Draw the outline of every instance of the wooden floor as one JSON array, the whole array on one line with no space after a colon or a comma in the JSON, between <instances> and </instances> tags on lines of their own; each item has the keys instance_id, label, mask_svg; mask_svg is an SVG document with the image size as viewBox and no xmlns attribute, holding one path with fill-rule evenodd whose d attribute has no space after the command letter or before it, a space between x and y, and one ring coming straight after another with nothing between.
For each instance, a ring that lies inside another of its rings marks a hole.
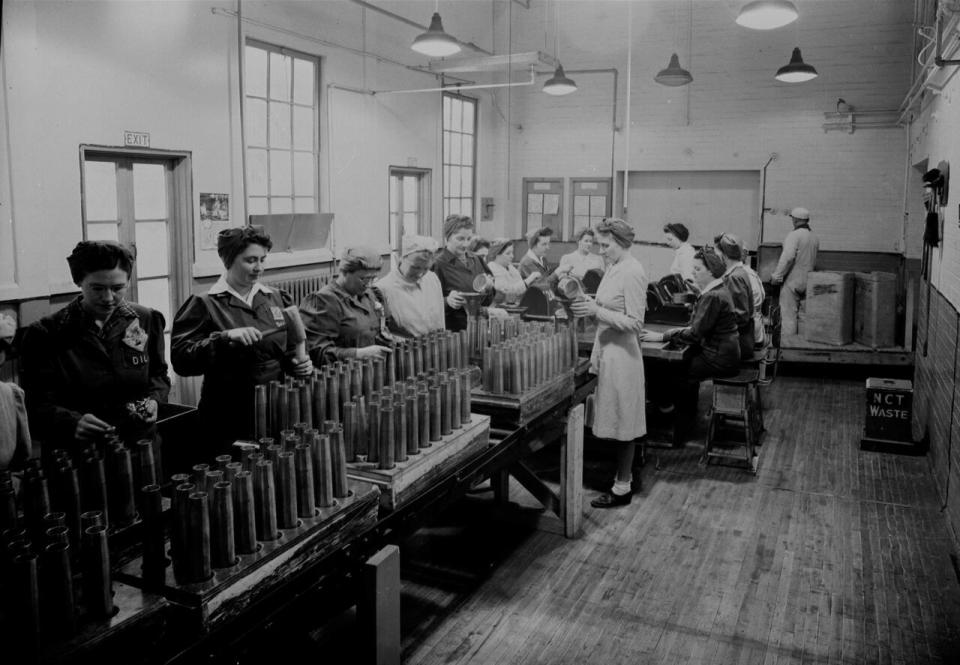
<instances>
[{"instance_id":1,"label":"wooden floor","mask_svg":"<svg viewBox=\"0 0 960 665\"><path fill-rule=\"evenodd\" d=\"M863 382L780 377L767 393L767 426L757 478L738 468L697 466L700 444L694 441L681 450L650 450L641 475L643 488L628 507L603 512L586 507L584 537L575 541L495 521L484 494L479 494L403 545L403 654L405 663L556 663L641 664L960 663L960 583L954 563L955 552L924 459L863 452L858 447L863 417ZM612 473L605 455L587 457L588 500ZM543 458L540 470L550 474L552 460Z\"/></svg>"}]
</instances>

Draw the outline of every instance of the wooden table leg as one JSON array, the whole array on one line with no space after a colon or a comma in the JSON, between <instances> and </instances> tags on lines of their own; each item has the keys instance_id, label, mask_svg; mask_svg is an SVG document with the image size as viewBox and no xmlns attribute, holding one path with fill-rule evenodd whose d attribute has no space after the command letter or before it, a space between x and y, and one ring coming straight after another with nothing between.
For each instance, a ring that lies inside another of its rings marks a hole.
<instances>
[{"instance_id":1,"label":"wooden table leg","mask_svg":"<svg viewBox=\"0 0 960 665\"><path fill-rule=\"evenodd\" d=\"M564 526L564 535L568 538L578 538L582 526L583 512L583 463L584 423L584 404L578 404L568 412L565 432L561 441L561 461L560 516Z\"/></svg>"},{"instance_id":2,"label":"wooden table leg","mask_svg":"<svg viewBox=\"0 0 960 665\"><path fill-rule=\"evenodd\" d=\"M364 661L373 665L401 665L400 581L400 561L399 548L395 545L387 545L363 564L361 576L362 591L358 609L361 635L363 634Z\"/></svg>"}]
</instances>

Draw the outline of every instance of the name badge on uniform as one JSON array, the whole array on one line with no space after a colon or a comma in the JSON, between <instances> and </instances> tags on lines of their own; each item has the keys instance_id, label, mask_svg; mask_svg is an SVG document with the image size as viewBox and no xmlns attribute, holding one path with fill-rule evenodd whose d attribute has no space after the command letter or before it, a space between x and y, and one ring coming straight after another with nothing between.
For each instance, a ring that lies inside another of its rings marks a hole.
<instances>
[{"instance_id":1,"label":"name badge on uniform","mask_svg":"<svg viewBox=\"0 0 960 665\"><path fill-rule=\"evenodd\" d=\"M143 352L149 335L144 331L140 325L139 320L135 319L127 326L122 339L123 343L138 351Z\"/></svg>"},{"instance_id":2,"label":"name badge on uniform","mask_svg":"<svg viewBox=\"0 0 960 665\"><path fill-rule=\"evenodd\" d=\"M282 309L276 306L271 306L270 308L276 325L279 329L285 327L285 322Z\"/></svg>"}]
</instances>

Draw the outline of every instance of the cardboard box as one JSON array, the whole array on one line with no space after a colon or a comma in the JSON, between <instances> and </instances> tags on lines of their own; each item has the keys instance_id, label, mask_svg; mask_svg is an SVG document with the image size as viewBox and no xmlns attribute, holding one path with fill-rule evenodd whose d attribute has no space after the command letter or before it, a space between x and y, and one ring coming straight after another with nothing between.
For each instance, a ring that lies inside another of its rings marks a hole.
<instances>
[{"instance_id":1,"label":"cardboard box","mask_svg":"<svg viewBox=\"0 0 960 665\"><path fill-rule=\"evenodd\" d=\"M809 272L807 283L804 318L804 338L808 341L836 345L844 345L853 342L853 316L855 287L854 274L850 272L823 272Z\"/></svg>"}]
</instances>

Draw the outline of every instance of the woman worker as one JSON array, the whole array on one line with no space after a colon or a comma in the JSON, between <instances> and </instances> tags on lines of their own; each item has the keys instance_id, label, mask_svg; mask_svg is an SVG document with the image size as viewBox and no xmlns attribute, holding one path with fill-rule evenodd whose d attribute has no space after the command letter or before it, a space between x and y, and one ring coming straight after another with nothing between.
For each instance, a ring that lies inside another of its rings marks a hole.
<instances>
[{"instance_id":1,"label":"woman worker","mask_svg":"<svg viewBox=\"0 0 960 665\"><path fill-rule=\"evenodd\" d=\"M668 246L675 250L674 257L668 274L679 274L685 282L693 282L693 258L696 251L688 241L689 231L686 226L680 223L668 223L662 229Z\"/></svg>"},{"instance_id":2,"label":"woman worker","mask_svg":"<svg viewBox=\"0 0 960 665\"><path fill-rule=\"evenodd\" d=\"M132 447L138 439L155 437L158 402L166 402L170 387L164 351L164 318L159 312L124 299L134 264L134 255L127 247L111 241L81 241L67 259L73 281L80 289L80 295L62 309L29 326L24 332L21 348L22 372L32 434L50 444L50 448L85 446L115 434Z\"/></svg>"},{"instance_id":3,"label":"woman worker","mask_svg":"<svg viewBox=\"0 0 960 665\"><path fill-rule=\"evenodd\" d=\"M576 250L561 257L559 265L555 273L559 275L570 275L582 280L585 274L590 270L598 270L601 274L604 270L603 259L592 250L596 241L596 235L593 229L587 227L582 229L576 234L577 246Z\"/></svg>"},{"instance_id":4,"label":"woman worker","mask_svg":"<svg viewBox=\"0 0 960 665\"><path fill-rule=\"evenodd\" d=\"M496 238L491 244L487 258L487 266L493 276L496 294L495 301L510 304L517 304L526 291L529 285L538 279L538 275L531 275L525 280L513 264L514 254L514 241L507 238Z\"/></svg>"},{"instance_id":5,"label":"woman worker","mask_svg":"<svg viewBox=\"0 0 960 665\"><path fill-rule=\"evenodd\" d=\"M225 229L218 234L217 250L226 270L206 294L190 296L176 314L172 331L172 362L176 373L185 376L204 375L199 408L202 439L197 439L199 446L188 455L194 461L208 461L217 454L229 453L233 441L255 438L254 389L256 385L283 378L285 374L303 377L311 374L313 367L308 359L296 360L294 342L282 309L293 304L287 293L262 284L260 280L272 242L260 227L248 226Z\"/></svg>"},{"instance_id":6,"label":"woman worker","mask_svg":"<svg viewBox=\"0 0 960 665\"><path fill-rule=\"evenodd\" d=\"M676 389L681 409L677 422L689 424L694 422L700 381L708 378L733 376L739 372L740 346L735 312L730 292L724 284L723 276L726 268L721 258L712 250L707 249L696 252L692 266L695 284L700 290L691 323L688 327L671 329L664 333L644 332L642 336L643 340L656 342L676 339L692 345L693 354L690 359L682 385Z\"/></svg>"},{"instance_id":7,"label":"woman worker","mask_svg":"<svg viewBox=\"0 0 960 665\"><path fill-rule=\"evenodd\" d=\"M391 333L405 337L421 336L435 330L443 330L445 325L444 300L439 279L430 269L438 244L434 238L417 235L405 235L401 242L401 261L395 269L375 282L373 288L383 305L387 328Z\"/></svg>"},{"instance_id":8,"label":"woman worker","mask_svg":"<svg viewBox=\"0 0 960 665\"><path fill-rule=\"evenodd\" d=\"M477 276L491 274L489 269L481 258L468 251L474 225L470 217L453 214L444 219L443 230L445 246L436 257L433 268L440 281L445 301L446 328L451 331L466 330L467 324L466 299L460 294L476 292L474 281ZM495 292L491 287L481 292L480 306L489 306L493 301ZM487 313L496 316L505 316L506 312L491 307Z\"/></svg>"},{"instance_id":9,"label":"woman worker","mask_svg":"<svg viewBox=\"0 0 960 665\"><path fill-rule=\"evenodd\" d=\"M362 245L344 249L339 264L339 276L328 285L304 298L299 307L307 333L307 345L310 356L317 365L348 359L383 358L391 351L381 331L381 307L369 288L379 276L382 266L381 255L373 249Z\"/></svg>"},{"instance_id":10,"label":"woman worker","mask_svg":"<svg viewBox=\"0 0 960 665\"><path fill-rule=\"evenodd\" d=\"M593 507L608 508L629 504L632 496L631 481L636 439L646 435L644 365L638 336L642 329L646 302L647 280L642 266L630 253L634 235L632 228L624 220L614 218L605 220L596 227L596 237L607 268L598 288L595 300L585 299L571 304L575 316L591 316L597 319L597 331L590 362L590 371L598 376L593 433L595 437L619 442L616 475L611 490L590 502Z\"/></svg>"}]
</instances>

